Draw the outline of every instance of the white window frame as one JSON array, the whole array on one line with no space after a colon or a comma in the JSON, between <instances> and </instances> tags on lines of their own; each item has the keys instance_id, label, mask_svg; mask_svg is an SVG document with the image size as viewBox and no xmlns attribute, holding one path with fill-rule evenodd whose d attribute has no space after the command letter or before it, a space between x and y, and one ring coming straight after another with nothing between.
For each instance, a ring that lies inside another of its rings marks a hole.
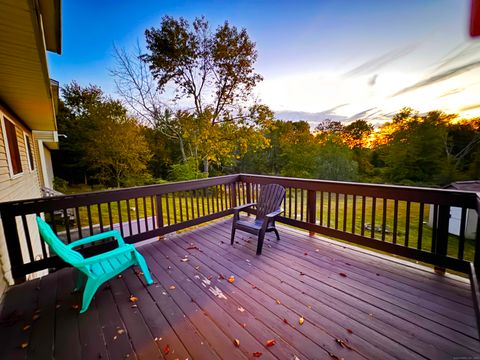
<instances>
[{"instance_id":1,"label":"white window frame","mask_svg":"<svg viewBox=\"0 0 480 360\"><path fill-rule=\"evenodd\" d=\"M35 172L36 168L34 160L34 155L33 140L31 136L29 136L25 131L24 133L24 142L25 152L27 160L28 169L30 173ZM30 140L29 142L30 146L30 150L29 152L27 144L29 139ZM33 165L33 170L32 167L32 163Z\"/></svg>"}]
</instances>

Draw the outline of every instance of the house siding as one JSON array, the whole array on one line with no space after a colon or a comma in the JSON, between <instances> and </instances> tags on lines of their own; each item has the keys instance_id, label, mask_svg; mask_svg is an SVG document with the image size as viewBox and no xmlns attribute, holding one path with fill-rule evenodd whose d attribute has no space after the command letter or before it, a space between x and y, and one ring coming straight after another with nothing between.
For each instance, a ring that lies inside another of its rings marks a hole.
<instances>
[{"instance_id":1,"label":"house siding","mask_svg":"<svg viewBox=\"0 0 480 360\"><path fill-rule=\"evenodd\" d=\"M6 143L3 131L0 131L0 202L22 199L33 198L37 198L41 196L39 174L40 168L37 160L38 156L36 147L32 145L32 160L34 163L34 170L30 171L27 155L27 148L25 142L25 133L29 136L32 142L33 137L30 129L26 128L15 116L2 107L0 107L0 121L5 121L5 117L15 124L17 139L21 161L22 169L22 173L16 175L12 177L9 170L6 148ZM3 293L7 285L13 284L5 239L3 233L2 224L0 224L0 294ZM28 217L27 221L32 239L34 257L38 257L42 254L39 241L35 241L38 236L34 217ZM19 233L23 257L28 259L28 253L24 233Z\"/></svg>"}]
</instances>

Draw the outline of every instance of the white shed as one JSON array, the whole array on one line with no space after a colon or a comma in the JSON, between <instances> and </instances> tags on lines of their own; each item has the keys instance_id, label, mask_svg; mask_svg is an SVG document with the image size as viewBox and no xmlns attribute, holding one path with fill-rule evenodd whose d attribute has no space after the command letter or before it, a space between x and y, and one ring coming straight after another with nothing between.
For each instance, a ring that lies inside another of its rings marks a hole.
<instances>
[{"instance_id":1,"label":"white shed","mask_svg":"<svg viewBox=\"0 0 480 360\"><path fill-rule=\"evenodd\" d=\"M475 239L478 219L477 212L473 209L467 209L466 215L465 232L465 238L470 239ZM476 192L480 195L480 180L474 180L472 181L464 181L454 182L444 187L446 189L450 189ZM460 235L460 226L462 209L457 207L451 207L450 210L449 233L458 236ZM430 206L428 224L432 228L433 224L434 207Z\"/></svg>"}]
</instances>

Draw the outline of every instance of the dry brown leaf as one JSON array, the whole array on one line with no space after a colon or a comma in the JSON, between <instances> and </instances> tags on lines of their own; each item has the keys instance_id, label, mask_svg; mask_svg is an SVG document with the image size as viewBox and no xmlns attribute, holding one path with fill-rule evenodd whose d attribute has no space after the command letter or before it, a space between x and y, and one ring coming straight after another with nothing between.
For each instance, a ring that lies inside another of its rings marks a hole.
<instances>
[{"instance_id":1,"label":"dry brown leaf","mask_svg":"<svg viewBox=\"0 0 480 360\"><path fill-rule=\"evenodd\" d=\"M186 258L183 258L182 257L181 262L186 262L190 259Z\"/></svg>"},{"instance_id":2,"label":"dry brown leaf","mask_svg":"<svg viewBox=\"0 0 480 360\"><path fill-rule=\"evenodd\" d=\"M169 345L167 344L164 349L163 351L165 355L169 353L170 351Z\"/></svg>"},{"instance_id":3,"label":"dry brown leaf","mask_svg":"<svg viewBox=\"0 0 480 360\"><path fill-rule=\"evenodd\" d=\"M302 272L301 273L300 271L300 275L303 276L306 274Z\"/></svg>"},{"instance_id":4,"label":"dry brown leaf","mask_svg":"<svg viewBox=\"0 0 480 360\"><path fill-rule=\"evenodd\" d=\"M295 355L293 360L300 360L300 358L299 357Z\"/></svg>"},{"instance_id":5,"label":"dry brown leaf","mask_svg":"<svg viewBox=\"0 0 480 360\"><path fill-rule=\"evenodd\" d=\"M29 342L25 342L21 343L20 347L23 349L27 348L29 344L27 343Z\"/></svg>"},{"instance_id":6,"label":"dry brown leaf","mask_svg":"<svg viewBox=\"0 0 480 360\"><path fill-rule=\"evenodd\" d=\"M284 318L283 321L285 324L289 324L289 322L287 321L288 320Z\"/></svg>"},{"instance_id":7,"label":"dry brown leaf","mask_svg":"<svg viewBox=\"0 0 480 360\"><path fill-rule=\"evenodd\" d=\"M233 342L236 347L239 347L240 345L240 341L238 339L234 339Z\"/></svg>"},{"instance_id":8,"label":"dry brown leaf","mask_svg":"<svg viewBox=\"0 0 480 360\"><path fill-rule=\"evenodd\" d=\"M198 250L200 249L196 246L192 245L188 247L187 246L187 250L194 250L194 249Z\"/></svg>"},{"instance_id":9,"label":"dry brown leaf","mask_svg":"<svg viewBox=\"0 0 480 360\"><path fill-rule=\"evenodd\" d=\"M277 304L281 304L280 300L278 299L276 299L275 302Z\"/></svg>"},{"instance_id":10,"label":"dry brown leaf","mask_svg":"<svg viewBox=\"0 0 480 360\"><path fill-rule=\"evenodd\" d=\"M257 358L262 356L264 354L261 352L253 352L253 357L257 357Z\"/></svg>"},{"instance_id":11,"label":"dry brown leaf","mask_svg":"<svg viewBox=\"0 0 480 360\"><path fill-rule=\"evenodd\" d=\"M219 280L221 280L225 279L225 277L221 272L218 277Z\"/></svg>"},{"instance_id":12,"label":"dry brown leaf","mask_svg":"<svg viewBox=\"0 0 480 360\"><path fill-rule=\"evenodd\" d=\"M346 329L348 333L352 334L354 332L349 328Z\"/></svg>"},{"instance_id":13,"label":"dry brown leaf","mask_svg":"<svg viewBox=\"0 0 480 360\"><path fill-rule=\"evenodd\" d=\"M303 316L299 318L299 323L301 326L304 322L304 317Z\"/></svg>"},{"instance_id":14,"label":"dry brown leaf","mask_svg":"<svg viewBox=\"0 0 480 360\"><path fill-rule=\"evenodd\" d=\"M340 357L332 353L329 353L329 355L332 359L337 360L344 360L344 358L342 357Z\"/></svg>"},{"instance_id":15,"label":"dry brown leaf","mask_svg":"<svg viewBox=\"0 0 480 360\"><path fill-rule=\"evenodd\" d=\"M24 332L25 331L26 331L30 329L31 325L28 324L26 325L22 328Z\"/></svg>"},{"instance_id":16,"label":"dry brown leaf","mask_svg":"<svg viewBox=\"0 0 480 360\"><path fill-rule=\"evenodd\" d=\"M338 344L342 347L350 350L353 350L349 344L345 341L341 339L336 338L338 339L335 340L337 344Z\"/></svg>"},{"instance_id":17,"label":"dry brown leaf","mask_svg":"<svg viewBox=\"0 0 480 360\"><path fill-rule=\"evenodd\" d=\"M121 274L120 274L116 277L119 279L120 279L124 276Z\"/></svg>"},{"instance_id":18,"label":"dry brown leaf","mask_svg":"<svg viewBox=\"0 0 480 360\"><path fill-rule=\"evenodd\" d=\"M118 329L117 332L120 336L121 335L126 332L125 331L124 329Z\"/></svg>"},{"instance_id":19,"label":"dry brown leaf","mask_svg":"<svg viewBox=\"0 0 480 360\"><path fill-rule=\"evenodd\" d=\"M117 338L116 334L113 338L113 340L116 340Z\"/></svg>"},{"instance_id":20,"label":"dry brown leaf","mask_svg":"<svg viewBox=\"0 0 480 360\"><path fill-rule=\"evenodd\" d=\"M168 271L169 270L173 268L171 266L167 266Z\"/></svg>"},{"instance_id":21,"label":"dry brown leaf","mask_svg":"<svg viewBox=\"0 0 480 360\"><path fill-rule=\"evenodd\" d=\"M175 290L176 288L176 286L174 285L172 285L168 288L171 290Z\"/></svg>"},{"instance_id":22,"label":"dry brown leaf","mask_svg":"<svg viewBox=\"0 0 480 360\"><path fill-rule=\"evenodd\" d=\"M309 254L306 252L303 254L306 256Z\"/></svg>"},{"instance_id":23,"label":"dry brown leaf","mask_svg":"<svg viewBox=\"0 0 480 360\"><path fill-rule=\"evenodd\" d=\"M234 276L229 276L227 280L229 283L233 283L235 280Z\"/></svg>"},{"instance_id":24,"label":"dry brown leaf","mask_svg":"<svg viewBox=\"0 0 480 360\"><path fill-rule=\"evenodd\" d=\"M256 285L252 285L252 289L256 289L258 287Z\"/></svg>"},{"instance_id":25,"label":"dry brown leaf","mask_svg":"<svg viewBox=\"0 0 480 360\"><path fill-rule=\"evenodd\" d=\"M139 299L139 298L133 295L130 295L129 301L133 303L136 303Z\"/></svg>"},{"instance_id":26,"label":"dry brown leaf","mask_svg":"<svg viewBox=\"0 0 480 360\"><path fill-rule=\"evenodd\" d=\"M269 339L271 340L267 340L265 344L266 347L270 347L275 345L276 344L276 340L274 339Z\"/></svg>"},{"instance_id":27,"label":"dry brown leaf","mask_svg":"<svg viewBox=\"0 0 480 360\"><path fill-rule=\"evenodd\" d=\"M339 273L339 275L343 277L347 277L347 274L342 272L343 273Z\"/></svg>"},{"instance_id":28,"label":"dry brown leaf","mask_svg":"<svg viewBox=\"0 0 480 360\"><path fill-rule=\"evenodd\" d=\"M58 304L56 305L56 309L58 309L62 306L59 304Z\"/></svg>"},{"instance_id":29,"label":"dry brown leaf","mask_svg":"<svg viewBox=\"0 0 480 360\"><path fill-rule=\"evenodd\" d=\"M319 252L320 250L319 249L315 249L315 252Z\"/></svg>"},{"instance_id":30,"label":"dry brown leaf","mask_svg":"<svg viewBox=\"0 0 480 360\"><path fill-rule=\"evenodd\" d=\"M241 312L244 312L246 310L242 307L238 307L237 309Z\"/></svg>"},{"instance_id":31,"label":"dry brown leaf","mask_svg":"<svg viewBox=\"0 0 480 360\"><path fill-rule=\"evenodd\" d=\"M37 320L40 316L41 315L35 314L32 316L32 320L36 321L34 320Z\"/></svg>"},{"instance_id":32,"label":"dry brown leaf","mask_svg":"<svg viewBox=\"0 0 480 360\"><path fill-rule=\"evenodd\" d=\"M210 275L206 278L209 280L210 280L214 277L211 275Z\"/></svg>"},{"instance_id":33,"label":"dry brown leaf","mask_svg":"<svg viewBox=\"0 0 480 360\"><path fill-rule=\"evenodd\" d=\"M198 270L199 270L200 266L195 266L195 269Z\"/></svg>"},{"instance_id":34,"label":"dry brown leaf","mask_svg":"<svg viewBox=\"0 0 480 360\"><path fill-rule=\"evenodd\" d=\"M246 328L247 324L246 323L242 323L242 327L245 328Z\"/></svg>"},{"instance_id":35,"label":"dry brown leaf","mask_svg":"<svg viewBox=\"0 0 480 360\"><path fill-rule=\"evenodd\" d=\"M75 304L71 306L73 307L72 308L76 310L79 309L79 305Z\"/></svg>"}]
</instances>

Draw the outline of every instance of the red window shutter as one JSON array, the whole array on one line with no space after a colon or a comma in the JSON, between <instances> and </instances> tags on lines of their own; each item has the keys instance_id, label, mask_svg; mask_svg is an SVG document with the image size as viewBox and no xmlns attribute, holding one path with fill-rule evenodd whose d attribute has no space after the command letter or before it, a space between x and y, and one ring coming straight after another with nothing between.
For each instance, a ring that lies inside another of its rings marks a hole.
<instances>
[{"instance_id":1,"label":"red window shutter","mask_svg":"<svg viewBox=\"0 0 480 360\"><path fill-rule=\"evenodd\" d=\"M5 119L5 126L8 146L9 150L12 169L14 175L22 172L22 168L20 155L19 151L17 138L15 125L11 122Z\"/></svg>"},{"instance_id":2,"label":"red window shutter","mask_svg":"<svg viewBox=\"0 0 480 360\"><path fill-rule=\"evenodd\" d=\"M479 36L480 36L480 0L471 0L471 11L470 32L470 36L474 37Z\"/></svg>"}]
</instances>

